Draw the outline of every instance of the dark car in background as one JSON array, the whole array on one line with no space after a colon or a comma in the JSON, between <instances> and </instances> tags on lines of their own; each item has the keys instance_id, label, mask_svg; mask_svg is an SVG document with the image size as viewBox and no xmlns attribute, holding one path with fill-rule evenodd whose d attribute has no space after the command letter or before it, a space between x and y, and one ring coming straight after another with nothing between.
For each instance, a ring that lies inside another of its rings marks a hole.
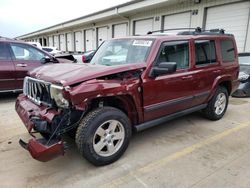
<instances>
[{"instance_id":1,"label":"dark car in background","mask_svg":"<svg viewBox=\"0 0 250 188\"><path fill-rule=\"evenodd\" d=\"M250 97L250 53L239 53L238 58L239 56L240 71L238 79L239 79L240 83L239 87L238 88L232 95L234 97Z\"/></svg>"},{"instance_id":2,"label":"dark car in background","mask_svg":"<svg viewBox=\"0 0 250 188\"><path fill-rule=\"evenodd\" d=\"M7 92L18 92L22 90L24 77L27 76L27 72L44 64L49 63L71 63L75 61L72 55L70 55L71 57L65 55L55 56L55 57L48 53L30 44L24 42L6 38L1 37L0 40L0 93Z\"/></svg>"}]
</instances>

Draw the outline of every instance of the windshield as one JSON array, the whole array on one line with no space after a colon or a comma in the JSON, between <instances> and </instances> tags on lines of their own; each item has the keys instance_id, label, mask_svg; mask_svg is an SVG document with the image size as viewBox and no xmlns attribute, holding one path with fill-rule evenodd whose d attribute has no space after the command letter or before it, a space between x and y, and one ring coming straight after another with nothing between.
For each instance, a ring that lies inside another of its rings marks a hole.
<instances>
[{"instance_id":1,"label":"windshield","mask_svg":"<svg viewBox=\"0 0 250 188\"><path fill-rule=\"evenodd\" d=\"M250 56L239 56L239 64L246 65L250 65Z\"/></svg>"},{"instance_id":2,"label":"windshield","mask_svg":"<svg viewBox=\"0 0 250 188\"><path fill-rule=\"evenodd\" d=\"M109 66L127 64L143 62L145 62L153 41L152 40L132 39L119 39L115 40L105 41L100 47L95 54L93 58L90 63L92 64L96 64Z\"/></svg>"}]
</instances>

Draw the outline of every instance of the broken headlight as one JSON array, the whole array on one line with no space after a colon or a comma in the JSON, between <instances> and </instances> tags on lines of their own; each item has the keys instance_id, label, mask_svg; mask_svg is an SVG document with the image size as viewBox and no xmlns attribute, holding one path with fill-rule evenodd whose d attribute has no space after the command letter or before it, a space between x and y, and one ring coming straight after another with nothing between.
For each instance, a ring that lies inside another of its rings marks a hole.
<instances>
[{"instance_id":1,"label":"broken headlight","mask_svg":"<svg viewBox=\"0 0 250 188\"><path fill-rule=\"evenodd\" d=\"M64 98L62 93L63 91L63 87L61 86L56 85L52 84L50 87L50 93L52 100L53 98L55 102L58 107L67 108L69 106L69 102Z\"/></svg>"}]
</instances>

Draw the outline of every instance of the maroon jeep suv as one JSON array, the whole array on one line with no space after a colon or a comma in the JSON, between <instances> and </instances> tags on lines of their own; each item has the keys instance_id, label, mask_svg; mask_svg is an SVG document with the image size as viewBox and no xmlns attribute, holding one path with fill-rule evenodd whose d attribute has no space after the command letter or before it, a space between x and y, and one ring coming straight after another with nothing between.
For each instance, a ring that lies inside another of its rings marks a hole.
<instances>
[{"instance_id":1,"label":"maroon jeep suv","mask_svg":"<svg viewBox=\"0 0 250 188\"><path fill-rule=\"evenodd\" d=\"M21 41L0 37L0 93L5 92L20 92L23 88L23 81L25 76L27 76L27 72L35 68L47 63L58 63L73 62L74 58L72 59L73 55L62 55L55 57L46 52L39 49L34 46Z\"/></svg>"},{"instance_id":2,"label":"maroon jeep suv","mask_svg":"<svg viewBox=\"0 0 250 188\"><path fill-rule=\"evenodd\" d=\"M204 31L197 29L193 31L183 31L176 34L149 34L145 36L138 36L108 40L101 45L89 64L62 64L46 65L31 71L29 77L24 78L24 93L19 96L16 102L16 111L27 128L29 133L34 137L27 143L20 139L19 144L29 151L32 157L40 161L47 161L64 154L66 146L61 135L68 133L75 135L75 141L78 149L82 156L95 165L105 165L116 161L125 151L128 146L132 130L139 131L155 126L167 121L200 110L209 120L220 120L227 110L229 96L238 86L238 77L239 69L236 43L233 35L225 34L223 30ZM40 133L43 137L37 138L35 133Z\"/></svg>"}]
</instances>

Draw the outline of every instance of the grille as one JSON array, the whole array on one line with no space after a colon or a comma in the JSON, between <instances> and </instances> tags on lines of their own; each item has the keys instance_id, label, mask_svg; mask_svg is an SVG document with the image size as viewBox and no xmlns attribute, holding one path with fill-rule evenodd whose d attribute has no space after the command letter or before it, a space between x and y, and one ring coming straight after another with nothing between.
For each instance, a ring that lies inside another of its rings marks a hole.
<instances>
[{"instance_id":1,"label":"grille","mask_svg":"<svg viewBox=\"0 0 250 188\"><path fill-rule=\"evenodd\" d=\"M29 77L25 77L24 81L23 92L30 100L39 105L43 104L47 106L52 106L53 104L53 99L51 98L50 91L50 87L51 83L40 80L33 78Z\"/></svg>"}]
</instances>

